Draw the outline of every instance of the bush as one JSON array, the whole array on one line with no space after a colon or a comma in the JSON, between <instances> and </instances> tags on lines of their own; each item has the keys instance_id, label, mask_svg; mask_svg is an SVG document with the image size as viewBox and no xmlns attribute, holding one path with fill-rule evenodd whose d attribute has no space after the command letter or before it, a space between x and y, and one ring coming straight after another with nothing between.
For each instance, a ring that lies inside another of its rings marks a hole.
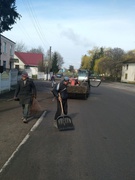
<instances>
[{"instance_id":1,"label":"bush","mask_svg":"<svg viewBox=\"0 0 135 180\"><path fill-rule=\"evenodd\" d=\"M37 75L32 75L32 79L37 79Z\"/></svg>"}]
</instances>

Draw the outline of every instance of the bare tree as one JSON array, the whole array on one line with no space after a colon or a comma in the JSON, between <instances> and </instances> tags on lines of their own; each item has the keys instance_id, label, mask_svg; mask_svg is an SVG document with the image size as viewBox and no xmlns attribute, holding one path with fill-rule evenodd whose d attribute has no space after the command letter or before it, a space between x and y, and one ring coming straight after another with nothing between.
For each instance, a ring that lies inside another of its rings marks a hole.
<instances>
[{"instance_id":1,"label":"bare tree","mask_svg":"<svg viewBox=\"0 0 135 180\"><path fill-rule=\"evenodd\" d=\"M17 42L15 46L15 51L20 52L26 52L27 50L27 48L23 42Z\"/></svg>"}]
</instances>

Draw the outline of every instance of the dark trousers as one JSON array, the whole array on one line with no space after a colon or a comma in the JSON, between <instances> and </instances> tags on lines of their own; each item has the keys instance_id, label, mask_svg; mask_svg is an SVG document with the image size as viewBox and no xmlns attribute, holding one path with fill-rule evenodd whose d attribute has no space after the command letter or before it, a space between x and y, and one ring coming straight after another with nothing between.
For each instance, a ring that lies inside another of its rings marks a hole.
<instances>
[{"instance_id":1,"label":"dark trousers","mask_svg":"<svg viewBox=\"0 0 135 180\"><path fill-rule=\"evenodd\" d=\"M55 120L60 116L62 112L60 102L57 98L57 110L54 118ZM67 99L63 99L65 100L62 100L63 110L65 115L67 115L68 111L68 106Z\"/></svg>"}]
</instances>

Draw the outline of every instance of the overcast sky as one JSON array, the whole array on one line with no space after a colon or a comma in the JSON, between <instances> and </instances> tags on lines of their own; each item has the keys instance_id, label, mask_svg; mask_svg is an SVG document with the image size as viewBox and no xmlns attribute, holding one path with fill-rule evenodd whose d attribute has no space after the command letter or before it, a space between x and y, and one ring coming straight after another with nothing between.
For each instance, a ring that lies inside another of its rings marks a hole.
<instances>
[{"instance_id":1,"label":"overcast sky","mask_svg":"<svg viewBox=\"0 0 135 180\"><path fill-rule=\"evenodd\" d=\"M13 25L13 29L10 31L4 32L3 35L15 42L23 42L28 49L42 47L46 53L50 46L52 47L52 52L56 51L60 53L63 58L64 62L66 63L62 66L68 68L71 64L75 68L79 68L81 63L81 59L83 55L87 54L88 50L92 50L94 46L101 47L109 47L113 48L117 47L121 48L126 51L130 50L135 49L135 0L37 0L16 0L17 12L22 15L21 19L16 21L18 23Z\"/></svg>"}]
</instances>

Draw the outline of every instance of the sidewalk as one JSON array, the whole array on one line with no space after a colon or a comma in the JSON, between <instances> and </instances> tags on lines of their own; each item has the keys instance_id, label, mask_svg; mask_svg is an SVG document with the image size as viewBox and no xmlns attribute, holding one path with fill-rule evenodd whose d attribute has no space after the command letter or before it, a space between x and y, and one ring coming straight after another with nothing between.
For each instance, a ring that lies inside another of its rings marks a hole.
<instances>
[{"instance_id":1,"label":"sidewalk","mask_svg":"<svg viewBox=\"0 0 135 180\"><path fill-rule=\"evenodd\" d=\"M0 170L4 164L8 159L20 143L29 132L30 130L36 122L39 117L36 117L32 119L28 122L30 123L23 123L21 119L22 115L22 109L18 101L7 101L12 98L13 98L14 94L14 90L10 91L3 94L0 94L0 152L1 150L0 157ZM51 103L52 95L49 93L40 92L39 97L37 98L40 103L43 110L47 109L46 105L50 105L48 104Z\"/></svg>"}]
</instances>

